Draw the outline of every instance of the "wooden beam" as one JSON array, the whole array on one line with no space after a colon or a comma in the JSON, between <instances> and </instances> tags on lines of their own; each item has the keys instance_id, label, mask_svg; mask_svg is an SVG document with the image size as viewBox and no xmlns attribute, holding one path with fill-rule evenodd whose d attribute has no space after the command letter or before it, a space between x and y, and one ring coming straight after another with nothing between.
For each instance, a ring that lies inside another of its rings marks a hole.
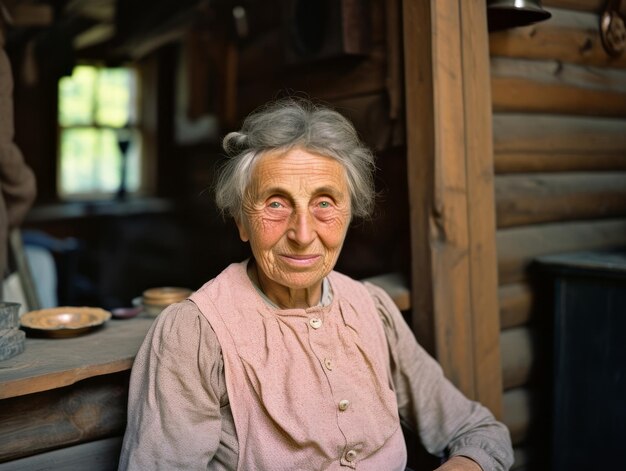
<instances>
[{"instance_id":1,"label":"wooden beam","mask_svg":"<svg viewBox=\"0 0 626 471\"><path fill-rule=\"evenodd\" d=\"M493 58L491 62L493 106L495 112L522 112L606 116L626 116L626 71L594 67L585 67L554 61L534 61L503 58Z\"/></svg>"},{"instance_id":2,"label":"wooden beam","mask_svg":"<svg viewBox=\"0 0 626 471\"><path fill-rule=\"evenodd\" d=\"M531 414L533 413L532 409L531 394L526 388L517 388L507 391L503 396L503 422L508 428L510 432L513 445L517 445L525 441L528 436L529 426Z\"/></svg>"},{"instance_id":3,"label":"wooden beam","mask_svg":"<svg viewBox=\"0 0 626 471\"><path fill-rule=\"evenodd\" d=\"M552 7L566 9L570 9L574 10L592 12L597 14L603 11L607 3L607 0L544 0L541 4L550 11L552 11ZM619 11L624 15L626 15L626 5L622 1Z\"/></svg>"},{"instance_id":4,"label":"wooden beam","mask_svg":"<svg viewBox=\"0 0 626 471\"><path fill-rule=\"evenodd\" d=\"M502 331L500 338L502 355L503 387L506 390L522 386L526 384L530 378L531 370L534 359L534 350L530 330L526 327L516 327L518 328L509 329Z\"/></svg>"},{"instance_id":5,"label":"wooden beam","mask_svg":"<svg viewBox=\"0 0 626 471\"><path fill-rule=\"evenodd\" d=\"M85 380L69 387L3 400L0 415L0 462L37 454L63 446L81 443L123 433L126 422L126 412L129 371Z\"/></svg>"},{"instance_id":6,"label":"wooden beam","mask_svg":"<svg viewBox=\"0 0 626 471\"><path fill-rule=\"evenodd\" d=\"M497 261L495 238L494 183L492 120L491 106L492 100L489 88L485 85L490 79L490 61L488 53L488 33L485 3L481 1L470 2L459 0L461 29L465 137L467 200L470 265L470 293L475 392L475 397L499 417L502 411L501 372L496 367L500 361Z\"/></svg>"},{"instance_id":7,"label":"wooden beam","mask_svg":"<svg viewBox=\"0 0 626 471\"><path fill-rule=\"evenodd\" d=\"M481 401L498 416L501 409L501 376L499 358L499 324L494 240L493 167L491 141L491 101L488 87L483 86L489 81L489 62L487 42L486 7L483 1L436 0L421 2L405 0L403 4L407 130L407 149L412 247L413 328L422 344L434 354L451 380L468 396Z\"/></svg>"},{"instance_id":8,"label":"wooden beam","mask_svg":"<svg viewBox=\"0 0 626 471\"><path fill-rule=\"evenodd\" d=\"M55 469L69 471L79 471L88 469L90 471L108 471L117 469L122 445L122 435L63 448L0 464L0 471L21 471L26 470L37 471Z\"/></svg>"},{"instance_id":9,"label":"wooden beam","mask_svg":"<svg viewBox=\"0 0 626 471\"><path fill-rule=\"evenodd\" d=\"M594 151L577 153L569 152L503 152L494 154L495 168L495 174L557 172L588 171L605 171L610 170L621 171L626 170L626 150L622 153L603 153L600 148Z\"/></svg>"},{"instance_id":10,"label":"wooden beam","mask_svg":"<svg viewBox=\"0 0 626 471\"><path fill-rule=\"evenodd\" d=\"M512 153L573 154L610 155L626 154L626 119L529 114L496 113L493 118L494 150L495 154Z\"/></svg>"},{"instance_id":11,"label":"wooden beam","mask_svg":"<svg viewBox=\"0 0 626 471\"><path fill-rule=\"evenodd\" d=\"M614 57L609 55L603 47L600 32L598 15L593 13L573 11L554 8L549 11L553 14L549 20L524 27L520 27L491 33L489 38L490 54L494 57L504 57L525 59L559 61L573 64L620 68L626 68L626 55Z\"/></svg>"},{"instance_id":12,"label":"wooden beam","mask_svg":"<svg viewBox=\"0 0 626 471\"><path fill-rule=\"evenodd\" d=\"M579 173L506 175L496 177L497 224L499 228L527 225L549 222L617 217L626 215L626 172L577 172Z\"/></svg>"},{"instance_id":13,"label":"wooden beam","mask_svg":"<svg viewBox=\"0 0 626 471\"><path fill-rule=\"evenodd\" d=\"M502 330L527 324L531 318L534 296L532 289L527 283L515 283L507 285L500 286L498 292L500 308L500 322Z\"/></svg>"},{"instance_id":14,"label":"wooden beam","mask_svg":"<svg viewBox=\"0 0 626 471\"><path fill-rule=\"evenodd\" d=\"M499 284L503 285L522 281L528 278L528 269L535 258L542 255L575 251L621 248L626 247L626 219L613 219L609 220L559 223L497 230L497 237Z\"/></svg>"}]
</instances>

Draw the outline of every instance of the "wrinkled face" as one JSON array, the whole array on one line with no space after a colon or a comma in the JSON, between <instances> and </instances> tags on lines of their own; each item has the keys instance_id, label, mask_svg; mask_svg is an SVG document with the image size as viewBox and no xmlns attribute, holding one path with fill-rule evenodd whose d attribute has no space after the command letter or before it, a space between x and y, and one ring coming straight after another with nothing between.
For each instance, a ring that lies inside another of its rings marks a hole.
<instances>
[{"instance_id":1,"label":"wrinkled face","mask_svg":"<svg viewBox=\"0 0 626 471\"><path fill-rule=\"evenodd\" d=\"M241 239L249 242L259 270L259 276L264 278L264 290L271 298L271 291L287 288L298 290L317 286L333 268L339 255L350 221L350 197L343 166L336 160L297 148L284 153L269 153L262 156L256 165L244 200L243 220L237 222Z\"/></svg>"}]
</instances>

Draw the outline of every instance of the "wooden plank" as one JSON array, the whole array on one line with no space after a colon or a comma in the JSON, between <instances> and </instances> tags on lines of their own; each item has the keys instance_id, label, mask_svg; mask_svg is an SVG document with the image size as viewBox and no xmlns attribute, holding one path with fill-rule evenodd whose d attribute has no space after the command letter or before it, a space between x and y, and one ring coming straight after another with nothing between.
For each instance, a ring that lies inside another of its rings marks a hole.
<instances>
[{"instance_id":1,"label":"wooden plank","mask_svg":"<svg viewBox=\"0 0 626 471\"><path fill-rule=\"evenodd\" d=\"M434 88L432 69L432 35L430 2L414 2L403 0L402 6L405 82L405 103L407 130L407 172L409 200L409 213L412 236L411 241L411 271L420 276L412 276L411 284L412 302L412 328L422 346L435 356L434 313L432 259L429 240L430 213L433 202L433 161L431 157L435 151L435 132L433 96Z\"/></svg>"},{"instance_id":2,"label":"wooden plank","mask_svg":"<svg viewBox=\"0 0 626 471\"><path fill-rule=\"evenodd\" d=\"M498 228L510 227L550 222L617 217L626 215L626 172L596 172L592 173L539 174L504 175L496 177L495 187L497 204L496 205Z\"/></svg>"},{"instance_id":3,"label":"wooden plank","mask_svg":"<svg viewBox=\"0 0 626 471\"><path fill-rule=\"evenodd\" d=\"M113 471L117 470L122 444L122 436L116 436L64 448L0 464L0 471L48 471L53 469L67 471Z\"/></svg>"},{"instance_id":4,"label":"wooden plank","mask_svg":"<svg viewBox=\"0 0 626 471\"><path fill-rule=\"evenodd\" d=\"M626 247L626 219L612 219L610 220L574 222L546 224L536 226L500 229L497 233L499 284L502 285L519 282L528 278L528 271L533 259L541 255L584 250L596 250Z\"/></svg>"},{"instance_id":5,"label":"wooden plank","mask_svg":"<svg viewBox=\"0 0 626 471\"><path fill-rule=\"evenodd\" d=\"M502 373L503 389L507 390L525 385L529 380L534 359L534 351L531 334L528 327L518 327L505 330L500 334Z\"/></svg>"},{"instance_id":6,"label":"wooden plank","mask_svg":"<svg viewBox=\"0 0 626 471\"><path fill-rule=\"evenodd\" d=\"M600 34L598 14L567 10L556 8L551 8L552 17L547 21L536 23L530 26L514 28L491 33L489 39L490 54L494 56L524 59L537 59L558 61L576 64L622 68L626 67L626 55L614 57L607 54L603 47Z\"/></svg>"},{"instance_id":7,"label":"wooden plank","mask_svg":"<svg viewBox=\"0 0 626 471\"><path fill-rule=\"evenodd\" d=\"M498 291L499 295L500 315L500 322L502 330L523 325L528 323L530 319L534 300L533 291L529 285L525 283L515 283L508 285L500 286Z\"/></svg>"},{"instance_id":8,"label":"wooden plank","mask_svg":"<svg viewBox=\"0 0 626 471\"><path fill-rule=\"evenodd\" d=\"M512 152L496 153L494 157L495 170L496 174L518 173L587 171L626 170L626 149L623 153L601 153L595 152L573 153L561 152L555 153L545 152Z\"/></svg>"},{"instance_id":9,"label":"wooden plank","mask_svg":"<svg viewBox=\"0 0 626 471\"><path fill-rule=\"evenodd\" d=\"M125 428L129 372L123 372L85 380L68 387L3 400L0 412L0 462L40 453L60 447L122 434Z\"/></svg>"},{"instance_id":10,"label":"wooden plank","mask_svg":"<svg viewBox=\"0 0 626 471\"><path fill-rule=\"evenodd\" d=\"M117 372L129 370L140 345L153 321L151 318L136 318L122 321L114 320L110 321L101 329L92 333L78 337L57 339L53 338L27 338L24 352L16 357L3 361L0 373L0 399L20 396L70 385L86 378Z\"/></svg>"},{"instance_id":11,"label":"wooden plank","mask_svg":"<svg viewBox=\"0 0 626 471\"><path fill-rule=\"evenodd\" d=\"M470 298L472 323L475 394L476 399L491 409L496 416L500 416L502 411L502 376L497 366L500 361L499 333L500 329L497 289L497 264L495 243L494 178L492 122L490 89L484 85L490 80L490 71L488 51L487 17L483 2L473 2L459 1L461 26L461 34L465 123L466 181L468 194L467 201L470 260Z\"/></svg>"},{"instance_id":12,"label":"wooden plank","mask_svg":"<svg viewBox=\"0 0 626 471\"><path fill-rule=\"evenodd\" d=\"M511 153L536 153L562 155L576 154L605 155L626 154L626 119L564 116L536 114L522 114L496 113L493 118L494 150L497 159L498 154Z\"/></svg>"},{"instance_id":13,"label":"wooden plank","mask_svg":"<svg viewBox=\"0 0 626 471\"><path fill-rule=\"evenodd\" d=\"M607 0L544 0L542 3L544 7L548 9L548 11L552 11L552 7L557 8L568 9L598 13L602 12L607 4ZM626 15L626 6L622 1L619 11L624 15Z\"/></svg>"},{"instance_id":14,"label":"wooden plank","mask_svg":"<svg viewBox=\"0 0 626 471\"><path fill-rule=\"evenodd\" d=\"M585 67L554 61L533 61L504 58L493 58L491 62L493 106L495 112L531 112L605 116L626 116L626 71L593 67Z\"/></svg>"},{"instance_id":15,"label":"wooden plank","mask_svg":"<svg viewBox=\"0 0 626 471\"><path fill-rule=\"evenodd\" d=\"M451 380L468 396L478 398L498 416L500 409L501 386L498 337L499 327L495 273L496 259L491 253L494 228L489 91L483 86L488 77L486 12L482 3L451 0L416 2L405 0L403 4L406 102L407 112L407 149L412 248L412 286L413 328L422 344L434 354Z\"/></svg>"},{"instance_id":16,"label":"wooden plank","mask_svg":"<svg viewBox=\"0 0 626 471\"><path fill-rule=\"evenodd\" d=\"M508 428L510 432L513 445L517 445L524 442L528 436L530 418L532 413L532 409L531 396L529 392L526 388L517 388L505 392L503 396L503 414L502 421Z\"/></svg>"}]
</instances>

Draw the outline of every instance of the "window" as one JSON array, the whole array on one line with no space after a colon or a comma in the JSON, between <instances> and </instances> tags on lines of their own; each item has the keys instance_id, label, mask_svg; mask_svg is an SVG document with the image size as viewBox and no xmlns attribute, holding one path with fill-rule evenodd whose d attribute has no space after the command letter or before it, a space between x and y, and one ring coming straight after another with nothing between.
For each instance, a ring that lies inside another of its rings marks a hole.
<instances>
[{"instance_id":1,"label":"window","mask_svg":"<svg viewBox=\"0 0 626 471\"><path fill-rule=\"evenodd\" d=\"M131 68L108 68L85 65L75 67L71 76L62 78L59 83L59 110L60 144L57 183L60 197L66 199L107 197L138 192L141 186L141 138L137 124L138 97L136 71Z\"/></svg>"}]
</instances>

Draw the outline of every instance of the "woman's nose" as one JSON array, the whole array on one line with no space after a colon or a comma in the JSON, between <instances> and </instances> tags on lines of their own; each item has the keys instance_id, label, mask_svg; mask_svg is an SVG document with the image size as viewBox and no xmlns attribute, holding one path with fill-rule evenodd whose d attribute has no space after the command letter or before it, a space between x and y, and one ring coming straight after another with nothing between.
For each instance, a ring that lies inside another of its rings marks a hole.
<instances>
[{"instance_id":1,"label":"woman's nose","mask_svg":"<svg viewBox=\"0 0 626 471\"><path fill-rule=\"evenodd\" d=\"M299 245L307 245L313 241L315 237L314 221L312 220L312 216L306 211L298 211L293 216L293 220L290 229L287 234L288 238Z\"/></svg>"}]
</instances>

